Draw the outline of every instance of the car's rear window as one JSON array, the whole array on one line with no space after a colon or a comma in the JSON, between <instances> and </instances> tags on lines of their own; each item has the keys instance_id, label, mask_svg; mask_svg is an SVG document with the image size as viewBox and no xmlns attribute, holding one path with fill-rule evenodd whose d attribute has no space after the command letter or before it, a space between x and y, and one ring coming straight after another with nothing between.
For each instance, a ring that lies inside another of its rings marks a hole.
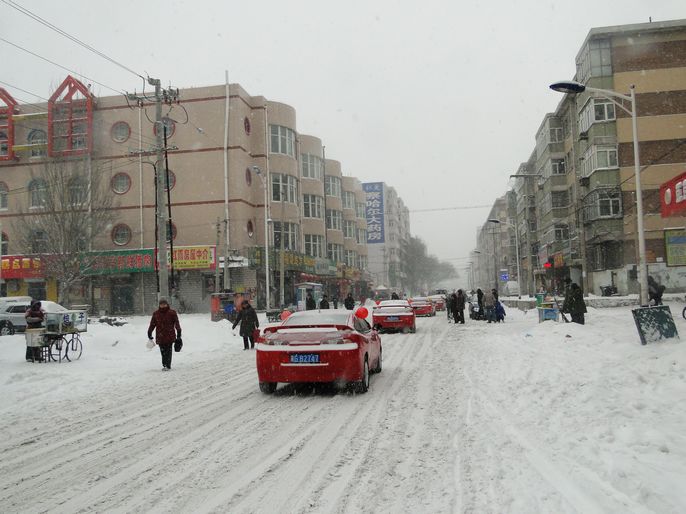
<instances>
[{"instance_id":1,"label":"car's rear window","mask_svg":"<svg viewBox=\"0 0 686 514\"><path fill-rule=\"evenodd\" d=\"M347 312L339 312L328 310L316 311L307 311L297 312L293 314L284 322L283 326L314 325L348 325L349 313Z\"/></svg>"},{"instance_id":2,"label":"car's rear window","mask_svg":"<svg viewBox=\"0 0 686 514\"><path fill-rule=\"evenodd\" d=\"M375 314L394 314L407 312L413 310L409 305L407 306L397 305L399 306L383 306L376 309L374 311Z\"/></svg>"}]
</instances>

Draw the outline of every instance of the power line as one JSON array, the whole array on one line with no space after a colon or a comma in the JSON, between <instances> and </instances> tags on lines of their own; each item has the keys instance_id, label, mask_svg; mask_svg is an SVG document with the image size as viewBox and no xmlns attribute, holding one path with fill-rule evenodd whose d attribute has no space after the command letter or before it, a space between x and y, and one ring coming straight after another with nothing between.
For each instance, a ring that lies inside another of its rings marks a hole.
<instances>
[{"instance_id":1,"label":"power line","mask_svg":"<svg viewBox=\"0 0 686 514\"><path fill-rule=\"evenodd\" d=\"M11 42L1 37L0 36L0 41L4 42L18 49L36 57L73 74L83 77L89 81L99 85L109 90L115 92L117 95L126 93L122 90L118 90L76 71L66 67L58 63L40 55L17 44Z\"/></svg>"},{"instance_id":2,"label":"power line","mask_svg":"<svg viewBox=\"0 0 686 514\"><path fill-rule=\"evenodd\" d=\"M473 206L460 206L437 208L423 209L419 209L409 210L410 213L437 212L441 211L460 210L467 210L474 209L491 208L493 205L475 205Z\"/></svg>"},{"instance_id":3,"label":"power line","mask_svg":"<svg viewBox=\"0 0 686 514\"><path fill-rule=\"evenodd\" d=\"M11 0L1 0L2 2L18 11L22 13L72 41L121 68L138 77L144 80L146 79L144 77L133 70L79 39L63 30L22 6Z\"/></svg>"}]
</instances>

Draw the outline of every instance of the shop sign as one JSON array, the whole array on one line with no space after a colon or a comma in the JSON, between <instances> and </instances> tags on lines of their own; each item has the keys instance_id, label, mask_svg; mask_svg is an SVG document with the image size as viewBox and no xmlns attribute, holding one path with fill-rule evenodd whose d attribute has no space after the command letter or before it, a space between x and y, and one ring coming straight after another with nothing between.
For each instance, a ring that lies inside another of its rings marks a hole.
<instances>
[{"instance_id":1,"label":"shop sign","mask_svg":"<svg viewBox=\"0 0 686 514\"><path fill-rule=\"evenodd\" d=\"M39 278L43 278L43 267L40 257L22 256L2 256L2 279L18 279Z\"/></svg>"},{"instance_id":2,"label":"shop sign","mask_svg":"<svg viewBox=\"0 0 686 514\"><path fill-rule=\"evenodd\" d=\"M215 269L216 265L216 246L181 246L173 248L173 262L175 270L194 270ZM168 262L171 262L171 251L168 249Z\"/></svg>"},{"instance_id":3,"label":"shop sign","mask_svg":"<svg viewBox=\"0 0 686 514\"><path fill-rule=\"evenodd\" d=\"M385 224L384 213L384 190L382 181L372 183L363 183L363 189L366 194L366 209L367 231L367 244L379 244L385 242L385 237L384 228Z\"/></svg>"},{"instance_id":4,"label":"shop sign","mask_svg":"<svg viewBox=\"0 0 686 514\"><path fill-rule=\"evenodd\" d=\"M664 230L666 262L667 266L686 266L686 230Z\"/></svg>"},{"instance_id":5,"label":"shop sign","mask_svg":"<svg viewBox=\"0 0 686 514\"><path fill-rule=\"evenodd\" d=\"M104 275L128 273L150 272L155 270L152 249L140 249L136 250L120 250L104 251L91 254L91 261L88 265L84 265L82 272L86 275Z\"/></svg>"},{"instance_id":6,"label":"shop sign","mask_svg":"<svg viewBox=\"0 0 686 514\"><path fill-rule=\"evenodd\" d=\"M558 268L564 267L564 256L562 252L559 252L554 254L553 259L554 257L554 265L557 269Z\"/></svg>"},{"instance_id":7,"label":"shop sign","mask_svg":"<svg viewBox=\"0 0 686 514\"><path fill-rule=\"evenodd\" d=\"M320 275L328 275L329 273L329 262L328 260L319 258L320 259L315 259L315 274Z\"/></svg>"},{"instance_id":8,"label":"shop sign","mask_svg":"<svg viewBox=\"0 0 686 514\"><path fill-rule=\"evenodd\" d=\"M284 251L284 269L291 271L297 271L307 273L313 273L320 274L317 267L319 260L313 257L295 252L289 251ZM262 258L263 252L263 248L256 247L251 249L249 253L250 262L253 267L260 267L264 265ZM270 254L270 270L279 269L280 265L280 251L272 248Z\"/></svg>"},{"instance_id":9,"label":"shop sign","mask_svg":"<svg viewBox=\"0 0 686 514\"><path fill-rule=\"evenodd\" d=\"M660 186L661 217L666 217L682 215L686 215L686 172L666 182Z\"/></svg>"}]
</instances>

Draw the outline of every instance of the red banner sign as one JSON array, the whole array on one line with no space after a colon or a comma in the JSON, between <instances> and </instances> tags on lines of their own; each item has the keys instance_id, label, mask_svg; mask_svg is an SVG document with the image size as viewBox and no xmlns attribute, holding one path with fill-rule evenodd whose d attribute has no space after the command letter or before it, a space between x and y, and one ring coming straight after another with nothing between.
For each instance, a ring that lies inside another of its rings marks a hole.
<instances>
[{"instance_id":1,"label":"red banner sign","mask_svg":"<svg viewBox=\"0 0 686 514\"><path fill-rule=\"evenodd\" d=\"M662 218L673 216L686 215L686 172L661 185L660 190L661 214Z\"/></svg>"},{"instance_id":2,"label":"red banner sign","mask_svg":"<svg viewBox=\"0 0 686 514\"><path fill-rule=\"evenodd\" d=\"M2 259L2 279L15 279L38 278L43 278L43 266L39 257L23 256L4 256Z\"/></svg>"}]
</instances>

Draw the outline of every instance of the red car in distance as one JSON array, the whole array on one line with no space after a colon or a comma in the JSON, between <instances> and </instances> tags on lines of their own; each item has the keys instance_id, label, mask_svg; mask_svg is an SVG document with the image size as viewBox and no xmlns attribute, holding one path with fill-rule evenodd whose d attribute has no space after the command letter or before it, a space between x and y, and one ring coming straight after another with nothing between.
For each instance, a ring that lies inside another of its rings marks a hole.
<instances>
[{"instance_id":1,"label":"red car in distance","mask_svg":"<svg viewBox=\"0 0 686 514\"><path fill-rule=\"evenodd\" d=\"M436 311L435 307L433 303L429 298L425 297L416 297L409 300L409 301L412 306L417 317L422 316L427 316L431 317L436 315Z\"/></svg>"},{"instance_id":2,"label":"red car in distance","mask_svg":"<svg viewBox=\"0 0 686 514\"><path fill-rule=\"evenodd\" d=\"M384 331L401 331L404 333L410 332L412 333L416 332L416 316L413 308L407 300L386 300L373 307L372 326L381 332Z\"/></svg>"},{"instance_id":3,"label":"red car in distance","mask_svg":"<svg viewBox=\"0 0 686 514\"><path fill-rule=\"evenodd\" d=\"M445 311L446 309L446 300L444 296L440 295L433 295L428 297L434 304L436 312L437 311Z\"/></svg>"},{"instance_id":4,"label":"red car in distance","mask_svg":"<svg viewBox=\"0 0 686 514\"><path fill-rule=\"evenodd\" d=\"M382 355L381 338L365 319L368 315L367 309L362 307L353 312L332 310L295 312L279 325L268 327L264 330L264 342L256 344L256 363L260 390L268 394L273 393L278 383L332 383L353 385L356 392L362 393L368 391L371 372L380 373L382 366Z\"/></svg>"}]
</instances>

